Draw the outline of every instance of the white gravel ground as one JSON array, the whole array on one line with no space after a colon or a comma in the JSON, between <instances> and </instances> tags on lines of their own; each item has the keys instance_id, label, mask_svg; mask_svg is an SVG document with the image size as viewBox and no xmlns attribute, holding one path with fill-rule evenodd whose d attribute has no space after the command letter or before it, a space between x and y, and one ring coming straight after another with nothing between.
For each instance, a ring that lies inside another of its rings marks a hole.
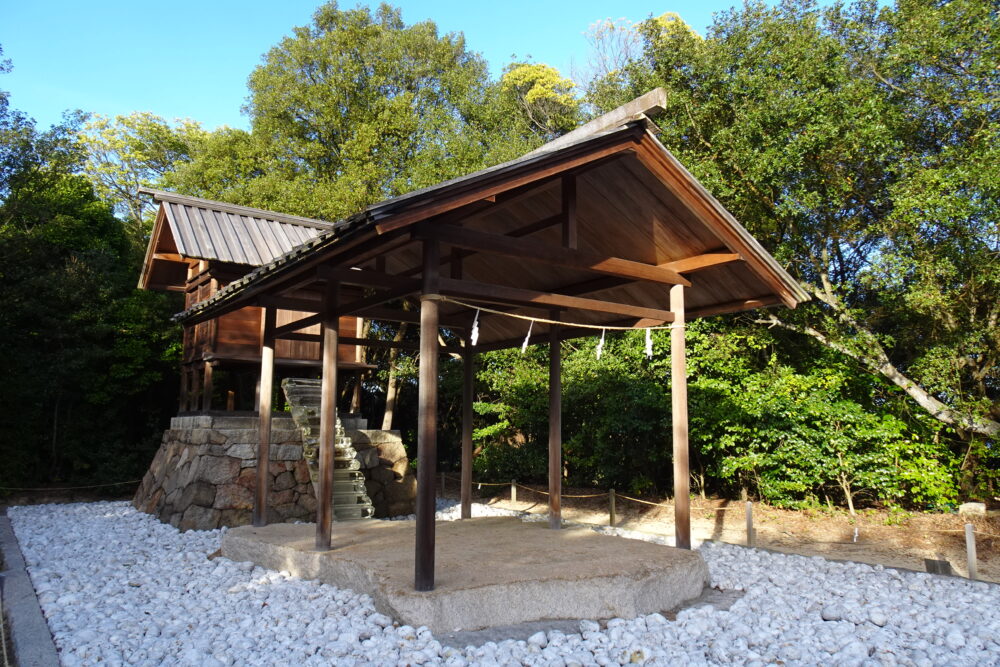
<instances>
[{"instance_id":1,"label":"white gravel ground","mask_svg":"<svg viewBox=\"0 0 1000 667\"><path fill-rule=\"evenodd\" d=\"M399 627L375 610L367 596L220 558L205 558L219 547L222 531L180 533L122 502L15 507L8 510L64 665L363 665L462 664L595 665L621 664L956 665L1000 664L1000 587L958 579L751 550L712 542L701 547L716 588L747 592L726 612L707 605L682 611L674 623L658 614L606 622L581 621L579 633L540 632L525 641L505 641L461 650L442 646L426 628ZM478 515L504 513L481 505L475 507ZM439 513L442 518L457 518L454 506Z\"/></svg>"}]
</instances>

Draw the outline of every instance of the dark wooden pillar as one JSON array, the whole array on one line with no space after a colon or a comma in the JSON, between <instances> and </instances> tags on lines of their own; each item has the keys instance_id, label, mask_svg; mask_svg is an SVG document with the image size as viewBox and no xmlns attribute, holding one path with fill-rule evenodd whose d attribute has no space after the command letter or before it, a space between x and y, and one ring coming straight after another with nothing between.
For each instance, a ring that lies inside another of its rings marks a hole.
<instances>
[{"instance_id":1,"label":"dark wooden pillar","mask_svg":"<svg viewBox=\"0 0 1000 667\"><path fill-rule=\"evenodd\" d=\"M678 548L691 549L690 522L690 513L688 421L687 381L686 370L684 285L675 285L670 288L670 308L675 317L671 330L671 386L672 408L673 445L674 500L675 508L675 541Z\"/></svg>"},{"instance_id":2,"label":"dark wooden pillar","mask_svg":"<svg viewBox=\"0 0 1000 667\"><path fill-rule=\"evenodd\" d=\"M264 321L261 352L261 370L259 379L258 410L259 415L258 432L257 470L253 516L253 525L259 527L267 524L268 498L270 482L269 461L269 451L271 428L275 341L274 335L276 312L275 308L264 308Z\"/></svg>"},{"instance_id":3,"label":"dark wooden pillar","mask_svg":"<svg viewBox=\"0 0 1000 667\"><path fill-rule=\"evenodd\" d=\"M189 386L188 370L186 365L182 364L181 366L180 381L179 404L178 412L181 413L189 411Z\"/></svg>"},{"instance_id":4,"label":"dark wooden pillar","mask_svg":"<svg viewBox=\"0 0 1000 667\"><path fill-rule=\"evenodd\" d=\"M548 458L549 525L550 529L561 529L562 442L561 437L561 347L559 326L550 324L549 335L550 358L549 371L549 435ZM555 320L559 312L554 312L550 317Z\"/></svg>"},{"instance_id":5,"label":"dark wooden pillar","mask_svg":"<svg viewBox=\"0 0 1000 667\"><path fill-rule=\"evenodd\" d=\"M319 476L317 488L317 517L315 546L317 550L327 550L331 549L333 505L334 452L336 433L337 363L339 336L339 282L328 281L322 307L322 366Z\"/></svg>"},{"instance_id":6,"label":"dark wooden pillar","mask_svg":"<svg viewBox=\"0 0 1000 667\"><path fill-rule=\"evenodd\" d=\"M208 412L211 410L214 385L213 383L214 367L214 363L209 361L204 363L203 372L203 382L202 403L201 408L203 412Z\"/></svg>"},{"instance_id":7,"label":"dark wooden pillar","mask_svg":"<svg viewBox=\"0 0 1000 667\"><path fill-rule=\"evenodd\" d=\"M423 248L423 284L420 308L420 348L418 402L418 481L416 514L415 587L416 591L429 591L434 589L435 551L435 488L437 443L438 347L439 302L438 297L439 249L435 241L425 241Z\"/></svg>"},{"instance_id":8,"label":"dark wooden pillar","mask_svg":"<svg viewBox=\"0 0 1000 667\"><path fill-rule=\"evenodd\" d=\"M462 354L463 364L463 401L461 455L461 519L471 518L472 472L472 441L473 419L474 377L474 354L468 337Z\"/></svg>"},{"instance_id":9,"label":"dark wooden pillar","mask_svg":"<svg viewBox=\"0 0 1000 667\"><path fill-rule=\"evenodd\" d=\"M190 381L189 407L192 412L198 411L200 405L202 394L202 386L201 382L202 376L196 360L190 367Z\"/></svg>"}]
</instances>

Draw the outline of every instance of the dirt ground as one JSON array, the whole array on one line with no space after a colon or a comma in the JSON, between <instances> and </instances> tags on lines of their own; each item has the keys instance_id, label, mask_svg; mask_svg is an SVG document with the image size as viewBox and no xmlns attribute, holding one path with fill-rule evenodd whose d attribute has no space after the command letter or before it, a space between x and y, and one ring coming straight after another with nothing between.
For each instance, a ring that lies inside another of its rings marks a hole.
<instances>
[{"instance_id":1,"label":"dirt ground","mask_svg":"<svg viewBox=\"0 0 1000 667\"><path fill-rule=\"evenodd\" d=\"M978 579L1000 584L1000 516L971 517L940 513L894 513L878 510L861 510L854 519L844 510L786 510L755 503L752 509L757 546L782 552L926 571L925 559L947 560L956 575L968 576L964 526L967 522L975 525ZM691 504L691 536L695 543L708 539L737 544L746 544L746 522L745 503L740 501L693 498ZM625 499L619 493L616 503L616 527L673 536L673 508L669 500L656 500L669 506L650 506ZM593 494L594 490L563 488L563 520L608 526L609 511L607 494L594 498L573 498L568 496ZM483 492L476 500L505 508L541 513L548 512L547 495L518 486L516 502L511 504L509 486L492 489L498 494L491 498ZM457 497L457 483L446 494ZM859 534L854 542L855 527Z\"/></svg>"}]
</instances>

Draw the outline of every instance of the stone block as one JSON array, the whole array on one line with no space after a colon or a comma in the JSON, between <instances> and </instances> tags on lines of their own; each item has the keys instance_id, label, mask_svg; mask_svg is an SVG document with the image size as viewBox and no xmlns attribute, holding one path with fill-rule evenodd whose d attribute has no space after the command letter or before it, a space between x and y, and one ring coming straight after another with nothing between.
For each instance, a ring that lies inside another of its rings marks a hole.
<instances>
[{"instance_id":1,"label":"stone block","mask_svg":"<svg viewBox=\"0 0 1000 667\"><path fill-rule=\"evenodd\" d=\"M270 459L273 461L278 461L297 460L302 459L302 444L280 444L282 445L272 446L270 450Z\"/></svg>"},{"instance_id":2,"label":"stone block","mask_svg":"<svg viewBox=\"0 0 1000 667\"><path fill-rule=\"evenodd\" d=\"M398 502L408 502L412 503L416 497L417 484L415 476L407 476L400 480L392 482L385 485L384 490L386 500L391 504Z\"/></svg>"},{"instance_id":3,"label":"stone block","mask_svg":"<svg viewBox=\"0 0 1000 667\"><path fill-rule=\"evenodd\" d=\"M234 509L245 510L252 510L254 503L254 492L249 488L236 483L219 485L216 489L213 507L217 509L226 510Z\"/></svg>"},{"instance_id":4,"label":"stone block","mask_svg":"<svg viewBox=\"0 0 1000 667\"><path fill-rule=\"evenodd\" d=\"M394 474L394 479L399 480L406 476L410 471L409 461L405 458L403 458L392 464L391 469Z\"/></svg>"},{"instance_id":5,"label":"stone block","mask_svg":"<svg viewBox=\"0 0 1000 667\"><path fill-rule=\"evenodd\" d=\"M221 511L219 522L220 526L227 526L232 527L245 525L249 525L252 520L252 511L245 509L225 509Z\"/></svg>"},{"instance_id":6,"label":"stone block","mask_svg":"<svg viewBox=\"0 0 1000 667\"><path fill-rule=\"evenodd\" d=\"M184 511L193 504L205 507L212 507L215 501L216 493L216 486L202 481L196 481L182 490L180 499L176 504L177 511Z\"/></svg>"},{"instance_id":7,"label":"stone block","mask_svg":"<svg viewBox=\"0 0 1000 667\"><path fill-rule=\"evenodd\" d=\"M272 486L275 491L283 491L288 489L292 489L295 485L295 479L293 473L285 471L275 477Z\"/></svg>"},{"instance_id":8,"label":"stone block","mask_svg":"<svg viewBox=\"0 0 1000 667\"><path fill-rule=\"evenodd\" d=\"M308 494L300 494L297 500L297 504L310 514L315 512L317 507L317 502L315 496Z\"/></svg>"},{"instance_id":9,"label":"stone block","mask_svg":"<svg viewBox=\"0 0 1000 667\"><path fill-rule=\"evenodd\" d=\"M302 484L311 482L307 463L303 458L296 462L293 472L296 482Z\"/></svg>"},{"instance_id":10,"label":"stone block","mask_svg":"<svg viewBox=\"0 0 1000 667\"><path fill-rule=\"evenodd\" d=\"M252 460L256 461L257 453L257 447L254 445L245 443L230 445L224 452L229 456L243 460Z\"/></svg>"},{"instance_id":11,"label":"stone block","mask_svg":"<svg viewBox=\"0 0 1000 667\"><path fill-rule=\"evenodd\" d=\"M379 465L379 453L377 449L373 447L370 447L362 450L358 450L356 458L357 458L361 465L362 469L372 469Z\"/></svg>"},{"instance_id":12,"label":"stone block","mask_svg":"<svg viewBox=\"0 0 1000 667\"><path fill-rule=\"evenodd\" d=\"M236 484L249 489L254 489L256 485L256 468L246 468L241 470L236 480Z\"/></svg>"},{"instance_id":13,"label":"stone block","mask_svg":"<svg viewBox=\"0 0 1000 667\"><path fill-rule=\"evenodd\" d=\"M986 516L986 507L985 503L975 502L968 502L960 505L958 511L960 515L971 516Z\"/></svg>"},{"instance_id":14,"label":"stone block","mask_svg":"<svg viewBox=\"0 0 1000 667\"><path fill-rule=\"evenodd\" d=\"M222 484L229 483L238 478L240 467L240 459L226 456L206 456L200 458L197 474L198 478L212 484Z\"/></svg>"},{"instance_id":15,"label":"stone block","mask_svg":"<svg viewBox=\"0 0 1000 667\"><path fill-rule=\"evenodd\" d=\"M211 530L219 527L219 521L221 514L220 510L192 505L184 511L178 526L180 530L184 531L191 530Z\"/></svg>"},{"instance_id":16,"label":"stone block","mask_svg":"<svg viewBox=\"0 0 1000 667\"><path fill-rule=\"evenodd\" d=\"M395 475L391 469L384 467L376 467L371 470L371 478L376 481L384 483L390 482L395 479Z\"/></svg>"},{"instance_id":17,"label":"stone block","mask_svg":"<svg viewBox=\"0 0 1000 667\"><path fill-rule=\"evenodd\" d=\"M273 492L269 496L269 505L276 507L281 505L294 503L296 494L291 488L283 491Z\"/></svg>"}]
</instances>

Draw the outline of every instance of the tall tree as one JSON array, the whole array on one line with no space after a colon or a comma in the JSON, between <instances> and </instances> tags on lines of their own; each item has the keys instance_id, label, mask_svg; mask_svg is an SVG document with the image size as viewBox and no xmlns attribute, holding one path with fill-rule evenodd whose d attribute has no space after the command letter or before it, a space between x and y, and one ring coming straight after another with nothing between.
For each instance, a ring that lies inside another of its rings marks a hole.
<instances>
[{"instance_id":1,"label":"tall tree","mask_svg":"<svg viewBox=\"0 0 1000 667\"><path fill-rule=\"evenodd\" d=\"M614 79L597 80L590 88L594 103L607 108L656 84L669 90L661 140L797 275L816 300L794 312L758 316L759 321L805 334L892 383L941 423L974 440L1000 435L1000 380L998 376L1000 285L997 149L1000 79L1000 26L994 4L983 0L904 0L884 9L869 1L820 11L812 1L787 1L774 8L758 3L720 14L704 40L673 20L652 19L643 24L644 54Z\"/></svg>"}]
</instances>

